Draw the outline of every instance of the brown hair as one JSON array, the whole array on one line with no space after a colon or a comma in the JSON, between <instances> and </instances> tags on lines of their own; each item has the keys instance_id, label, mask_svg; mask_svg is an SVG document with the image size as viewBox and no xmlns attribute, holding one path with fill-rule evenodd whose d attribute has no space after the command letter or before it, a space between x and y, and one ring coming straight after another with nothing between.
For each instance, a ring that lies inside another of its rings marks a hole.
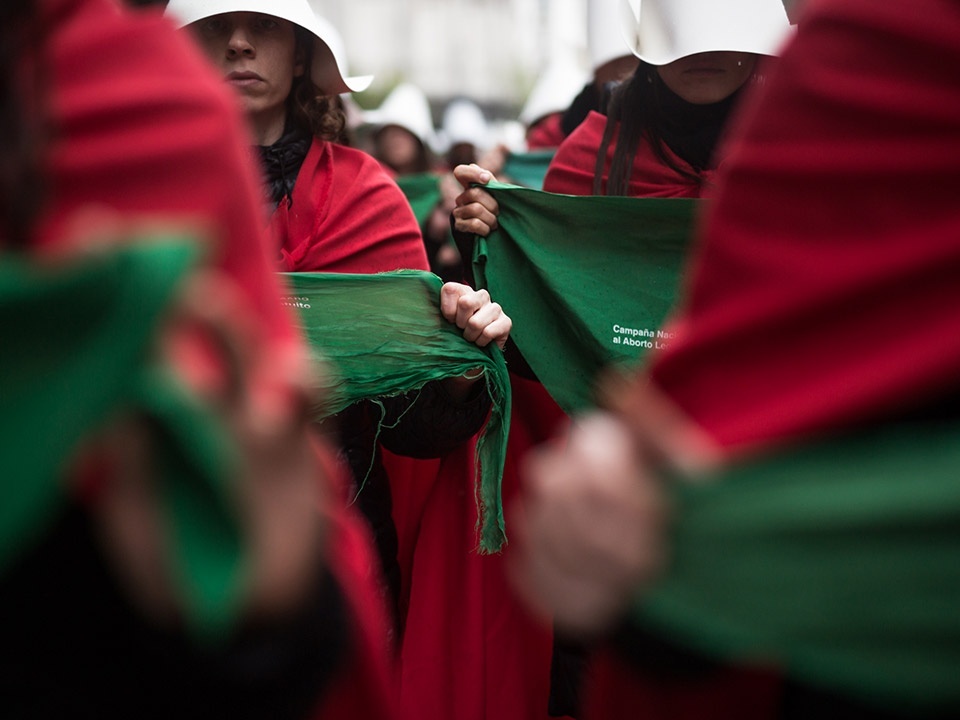
<instances>
[{"instance_id":1,"label":"brown hair","mask_svg":"<svg viewBox=\"0 0 960 720\"><path fill-rule=\"evenodd\" d=\"M46 138L43 108L43 69L41 53L42 41L34 0L4 0L0 5L0 225L0 244L18 248L26 247L42 203L43 175L41 157Z\"/></svg>"},{"instance_id":2,"label":"brown hair","mask_svg":"<svg viewBox=\"0 0 960 720\"><path fill-rule=\"evenodd\" d=\"M294 123L320 139L340 142L346 139L345 132L346 120L337 96L328 96L311 81L308 70L303 76L296 78L288 100L288 110ZM294 25L298 51L303 54L304 66L309 69L312 64L314 35L298 25Z\"/></svg>"},{"instance_id":3,"label":"brown hair","mask_svg":"<svg viewBox=\"0 0 960 720\"><path fill-rule=\"evenodd\" d=\"M699 182L701 178L676 164L667 151L665 144L657 129L662 103L660 95L664 88L654 66L641 61L632 76L617 87L612 93L607 110L607 120L596 161L593 194L598 195L627 196L634 160L641 140L646 139L659 160L682 175ZM608 149L619 126L619 131L605 189L602 181Z\"/></svg>"}]
</instances>

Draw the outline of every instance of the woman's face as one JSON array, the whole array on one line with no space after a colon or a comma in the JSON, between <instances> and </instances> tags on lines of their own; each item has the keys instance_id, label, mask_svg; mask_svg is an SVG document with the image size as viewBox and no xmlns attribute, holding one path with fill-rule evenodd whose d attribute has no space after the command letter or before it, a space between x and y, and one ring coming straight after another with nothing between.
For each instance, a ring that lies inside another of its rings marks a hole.
<instances>
[{"instance_id":1,"label":"woman's face","mask_svg":"<svg viewBox=\"0 0 960 720\"><path fill-rule=\"evenodd\" d=\"M413 164L418 160L421 150L421 144L417 137L404 128L394 125L387 125L378 132L377 136L376 145L379 158L385 163L398 170Z\"/></svg>"},{"instance_id":2,"label":"woman's face","mask_svg":"<svg viewBox=\"0 0 960 720\"><path fill-rule=\"evenodd\" d=\"M743 85L753 72L757 56L749 53L718 51L693 54L657 68L657 72L667 87L684 100L692 104L709 104L718 102L728 97Z\"/></svg>"},{"instance_id":3,"label":"woman's face","mask_svg":"<svg viewBox=\"0 0 960 720\"><path fill-rule=\"evenodd\" d=\"M209 58L223 71L226 81L238 94L248 116L285 114L285 102L291 90L294 78L301 76L304 71L303 59L297 48L293 23L271 15L251 12L231 12L213 16L196 22L190 26Z\"/></svg>"}]
</instances>

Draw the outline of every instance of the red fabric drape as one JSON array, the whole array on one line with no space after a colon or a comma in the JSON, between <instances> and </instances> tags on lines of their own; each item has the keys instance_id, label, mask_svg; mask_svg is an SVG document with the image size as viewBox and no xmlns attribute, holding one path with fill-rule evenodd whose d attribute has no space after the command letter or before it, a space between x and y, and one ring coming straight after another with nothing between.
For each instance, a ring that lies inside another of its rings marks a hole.
<instances>
[{"instance_id":1,"label":"red fabric drape","mask_svg":"<svg viewBox=\"0 0 960 720\"><path fill-rule=\"evenodd\" d=\"M126 14L109 0L47 0L42 4L49 34L44 45L49 64L48 110L55 126L46 154L47 202L37 234L36 246L44 248L121 223L146 223L207 231L212 260L237 280L250 301L261 331L278 338L293 338L288 312L277 301L277 280L273 277L258 219L260 205L256 171L247 156L248 136L227 89L187 38L154 13Z\"/></svg>"},{"instance_id":2,"label":"red fabric drape","mask_svg":"<svg viewBox=\"0 0 960 720\"><path fill-rule=\"evenodd\" d=\"M960 65L960 6L944 0L926 0L908 5L851 0L821 3L812 1L793 47L784 57L727 150L714 211L708 216L683 307L673 326L678 338L652 368L653 378L679 405L723 444L743 447L823 431L842 424L923 403L956 386L960 364L960 333L956 332L955 311L960 295L960 220L957 197L960 186L960 96L956 70Z\"/></svg>"},{"instance_id":3,"label":"red fabric drape","mask_svg":"<svg viewBox=\"0 0 960 720\"><path fill-rule=\"evenodd\" d=\"M46 0L42 3L49 111L55 127L45 156L48 197L36 236L36 247L51 251L80 236L106 232L112 237L128 224L203 230L213 262L233 278L250 303L249 330L276 352L299 351L300 339L279 299L279 287L266 246L257 176L246 149L252 145L231 95L185 35L154 13L127 13L111 0ZM375 720L392 717L395 706L386 681L390 671L385 647L377 647L377 637L383 633L371 562L373 556L362 523L346 511L332 519L329 563L344 592L352 621L351 642L356 649L325 699L329 717Z\"/></svg>"},{"instance_id":4,"label":"red fabric drape","mask_svg":"<svg viewBox=\"0 0 960 720\"><path fill-rule=\"evenodd\" d=\"M372 273L403 269L429 269L420 232L412 212L401 191L372 157L358 150L328 142L314 140L301 168L289 204L284 201L271 217L271 231L280 249L280 269L289 272L312 271L352 273Z\"/></svg>"},{"instance_id":5,"label":"red fabric drape","mask_svg":"<svg viewBox=\"0 0 960 720\"><path fill-rule=\"evenodd\" d=\"M509 543L499 555L478 555L477 516L473 484L473 442L462 451L445 458L425 504L418 511L413 548L401 534L401 557L409 557L408 612L401 650L400 707L403 720L426 718L469 720L546 720L547 712L552 634L550 626L531 616L513 592L505 570L512 548ZM513 408L503 487L508 537L511 524L510 509L521 496L518 463L528 448L551 437L555 421L564 416L539 384L512 376Z\"/></svg>"},{"instance_id":6,"label":"red fabric drape","mask_svg":"<svg viewBox=\"0 0 960 720\"><path fill-rule=\"evenodd\" d=\"M526 131L526 142L528 150L551 149L559 147L565 138L561 125L563 113L558 111L539 120Z\"/></svg>"},{"instance_id":7,"label":"red fabric drape","mask_svg":"<svg viewBox=\"0 0 960 720\"><path fill-rule=\"evenodd\" d=\"M596 161L607 119L597 112L590 112L588 116L560 146L550 165L544 180L544 190L555 193L577 195L592 195ZM649 143L641 143L636 155L628 195L634 197L665 197L686 198L699 197L701 186L694 180L663 164L650 148ZM603 183L604 190L616 142L616 132L606 155ZM679 167L696 174L694 169L666 148L667 155ZM698 174L705 185L712 182L714 171L708 170Z\"/></svg>"},{"instance_id":8,"label":"red fabric drape","mask_svg":"<svg viewBox=\"0 0 960 720\"><path fill-rule=\"evenodd\" d=\"M960 298L960 218L956 196L960 183L960 91L955 70L960 62L960 6L947 0L879 4L866 0L808 0L798 33L760 94L754 96L726 146L713 207L706 217L684 300L672 326L677 340L652 363L651 378L690 415L731 451L827 432L841 425L934 402L937 394L955 389L960 365L960 336L955 331L955 309ZM615 661L604 668L592 700L596 718L619 717L645 705L643 677ZM743 717L745 705L730 695L711 704L726 717Z\"/></svg>"}]
</instances>

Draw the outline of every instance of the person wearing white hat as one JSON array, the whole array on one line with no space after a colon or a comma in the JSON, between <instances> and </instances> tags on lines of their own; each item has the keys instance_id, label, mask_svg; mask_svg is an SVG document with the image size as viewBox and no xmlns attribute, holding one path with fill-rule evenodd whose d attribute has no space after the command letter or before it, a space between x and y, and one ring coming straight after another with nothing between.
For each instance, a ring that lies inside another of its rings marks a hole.
<instances>
[{"instance_id":1,"label":"person wearing white hat","mask_svg":"<svg viewBox=\"0 0 960 720\"><path fill-rule=\"evenodd\" d=\"M435 143L432 117L428 99L418 86L408 82L397 85L384 100L380 107L363 113L363 122L373 128L373 155L392 172L401 175L417 174L427 172L434 168L431 146Z\"/></svg>"},{"instance_id":2,"label":"person wearing white hat","mask_svg":"<svg viewBox=\"0 0 960 720\"><path fill-rule=\"evenodd\" d=\"M620 0L587 0L587 44L592 75L566 109L561 119L560 130L565 137L573 132L591 111L604 113L612 88L632 74L637 65L637 59L624 44L619 24L618 4Z\"/></svg>"},{"instance_id":3,"label":"person wearing white hat","mask_svg":"<svg viewBox=\"0 0 960 720\"><path fill-rule=\"evenodd\" d=\"M564 193L672 197L698 197L710 187L719 159L715 152L726 123L747 85L762 82L765 59L776 55L791 31L781 0L733 0L718 4L703 0L642 0L621 0L622 26L627 47L641 61L633 75L613 92L605 117L592 113L562 147L545 179L545 189Z\"/></svg>"},{"instance_id":4,"label":"person wearing white hat","mask_svg":"<svg viewBox=\"0 0 960 720\"><path fill-rule=\"evenodd\" d=\"M444 110L439 138L439 148L443 153L450 169L461 164L475 162L481 153L489 148L489 130L487 121L481 108L470 98L460 97L452 100Z\"/></svg>"},{"instance_id":5,"label":"person wearing white hat","mask_svg":"<svg viewBox=\"0 0 960 720\"><path fill-rule=\"evenodd\" d=\"M329 43L333 37L329 24L316 14L307 0L171 0L166 11L188 29L231 87L245 112L261 157L269 198L269 224L277 258L276 269L288 272L374 273L404 269L429 270L419 228L406 198L376 160L364 152L335 142L343 126L343 117L332 101L339 93L363 89L370 80L345 78ZM357 502L374 527L392 601L398 601L400 583L387 468L382 458L381 443L396 454L409 454L412 444L418 456L440 455L460 446L483 426L491 401L480 373L428 384L418 393L355 404L339 415L339 437L355 477L366 479ZM441 314L463 330L465 338L480 345L505 343L512 321L487 294L458 283L445 283L441 295ZM390 419L403 420L394 431ZM393 431L379 433L380 422Z\"/></svg>"},{"instance_id":6,"label":"person wearing white hat","mask_svg":"<svg viewBox=\"0 0 960 720\"><path fill-rule=\"evenodd\" d=\"M544 191L577 195L622 195L650 197L700 197L710 189L719 158L715 152L725 126L745 87L764 82L763 65L778 52L793 30L780 0L730 0L721 4L705 0L642 0L619 0L625 45L641 61L630 79L620 84L612 95L606 116L594 111L560 146L544 180ZM457 200L454 223L458 231L486 235L496 221L496 204L491 196L470 184L488 182L492 175L479 167L457 169L458 178L466 189Z\"/></svg>"},{"instance_id":7,"label":"person wearing white hat","mask_svg":"<svg viewBox=\"0 0 960 720\"><path fill-rule=\"evenodd\" d=\"M525 129L526 146L528 150L556 148L566 135L561 128L562 117L573 101L583 84L584 72L572 59L563 56L548 66L538 79L528 96L518 117Z\"/></svg>"}]
</instances>

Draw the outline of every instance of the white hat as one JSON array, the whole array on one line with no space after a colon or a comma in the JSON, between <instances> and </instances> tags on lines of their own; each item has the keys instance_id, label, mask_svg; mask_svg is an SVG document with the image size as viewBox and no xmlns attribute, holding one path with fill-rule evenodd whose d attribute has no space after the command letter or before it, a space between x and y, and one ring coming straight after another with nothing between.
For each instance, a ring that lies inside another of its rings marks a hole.
<instances>
[{"instance_id":1,"label":"white hat","mask_svg":"<svg viewBox=\"0 0 960 720\"><path fill-rule=\"evenodd\" d=\"M346 77L341 64L343 60L341 39L330 23L315 13L307 0L170 0L165 12L176 19L181 27L215 15L232 12L256 12L287 20L305 29L314 35L317 40L314 45L310 79L325 93L331 95L349 92L361 92L367 88L372 80L372 76ZM342 53L337 57L335 46Z\"/></svg>"},{"instance_id":2,"label":"white hat","mask_svg":"<svg viewBox=\"0 0 960 720\"><path fill-rule=\"evenodd\" d=\"M539 78L530 93L518 117L524 125L529 126L550 114L566 110L588 80L587 73L577 66L575 62L560 60L549 65Z\"/></svg>"},{"instance_id":3,"label":"white hat","mask_svg":"<svg viewBox=\"0 0 960 720\"><path fill-rule=\"evenodd\" d=\"M429 103L426 96L419 87L410 83L402 83L393 89L378 108L364 112L363 117L364 123L379 126L394 125L404 128L416 136L425 146L434 143L434 129Z\"/></svg>"},{"instance_id":4,"label":"white hat","mask_svg":"<svg viewBox=\"0 0 960 720\"><path fill-rule=\"evenodd\" d=\"M665 65L683 57L707 51L729 51L771 55L776 55L792 31L782 0L621 0L621 19L624 36L634 55L651 65Z\"/></svg>"},{"instance_id":5,"label":"white hat","mask_svg":"<svg viewBox=\"0 0 960 720\"><path fill-rule=\"evenodd\" d=\"M620 24L620 17L618 4L620 0L588 0L587 30L588 40L588 47L592 71L596 70L607 63L618 58L631 55L632 51L625 41Z\"/></svg>"},{"instance_id":6,"label":"white hat","mask_svg":"<svg viewBox=\"0 0 960 720\"><path fill-rule=\"evenodd\" d=\"M458 98L449 103L444 112L441 130L438 134L438 144L435 150L442 154L457 144L464 143L472 144L479 148L487 148L489 140L489 132L487 122L480 107L471 100L464 98Z\"/></svg>"}]
</instances>

